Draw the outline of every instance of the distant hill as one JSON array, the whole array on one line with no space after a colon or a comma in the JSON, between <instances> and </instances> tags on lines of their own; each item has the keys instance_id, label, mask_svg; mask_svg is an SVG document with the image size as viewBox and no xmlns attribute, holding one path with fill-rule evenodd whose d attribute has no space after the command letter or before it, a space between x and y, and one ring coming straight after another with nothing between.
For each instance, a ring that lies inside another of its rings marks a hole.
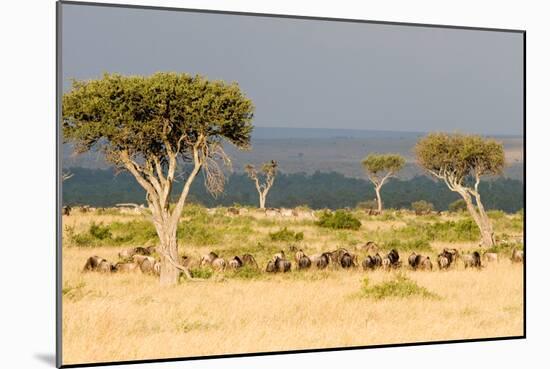
<instances>
[{"instance_id":1,"label":"distant hill","mask_svg":"<svg viewBox=\"0 0 550 369\"><path fill-rule=\"evenodd\" d=\"M326 173L316 172L310 175L302 173L283 174L277 177L275 183L268 197L268 206L277 207L295 207L301 205L307 205L313 209L355 207L358 203L375 197L372 185L367 180L348 177L336 172ZM118 203L145 203L145 193L131 175L125 172L116 175L112 169L102 170L98 169L70 168L74 176L63 183L63 203L70 205L112 206ZM408 208L413 201L426 200L433 203L438 210L446 210L449 204L460 197L451 191L442 183L421 175L408 180L390 180L382 191L385 207ZM198 177L192 185L189 201L201 203L209 207L220 206L229 206L236 203L244 205L257 205L258 196L252 182L245 174L235 173L228 177L224 193L215 199L205 189L202 176ZM497 209L513 212L523 208L523 182L516 180L501 178L495 180L481 182L480 189L485 206L489 209ZM181 191L182 183L175 185L175 194Z\"/></svg>"},{"instance_id":2,"label":"distant hill","mask_svg":"<svg viewBox=\"0 0 550 369\"><path fill-rule=\"evenodd\" d=\"M274 159L278 161L282 172L293 173L337 172L349 177L364 178L364 174L360 164L361 159L371 152L389 152L402 154L407 160L406 168L400 173L400 178L408 179L425 174L414 162L413 149L418 139L426 134L419 132L403 132L339 129L287 128L274 128L256 127L253 132L251 151L240 151L228 145L227 151L232 159L233 169L237 173L242 172L247 163L257 164ZM519 136L496 136L495 138L503 142L505 148L507 164L504 176L509 178L523 180L523 138ZM72 149L71 145L63 145L63 167L82 167L92 169L106 169L111 166L104 161L102 154L97 152L76 156L71 155Z\"/></svg>"}]
</instances>

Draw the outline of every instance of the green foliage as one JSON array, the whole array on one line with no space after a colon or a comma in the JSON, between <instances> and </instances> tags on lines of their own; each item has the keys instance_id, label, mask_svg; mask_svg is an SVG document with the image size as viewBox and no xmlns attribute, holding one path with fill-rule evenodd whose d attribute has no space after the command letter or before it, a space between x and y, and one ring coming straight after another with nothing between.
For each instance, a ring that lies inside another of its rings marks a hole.
<instances>
[{"instance_id":1,"label":"green foliage","mask_svg":"<svg viewBox=\"0 0 550 369\"><path fill-rule=\"evenodd\" d=\"M470 241L475 241L479 239L479 229L473 220L468 218L455 221L447 221L443 222L427 223L416 221L411 221L404 227L398 228L391 233L398 239L418 239L430 241L443 241L447 242Z\"/></svg>"},{"instance_id":2,"label":"green foliage","mask_svg":"<svg viewBox=\"0 0 550 369\"><path fill-rule=\"evenodd\" d=\"M418 285L415 281L411 280L402 274L398 274L394 279L371 286L369 284L369 279L365 278L363 281L363 285L361 291L363 297L372 298L376 300L380 300L388 298L400 298L419 297L433 299L437 299L441 297L431 292L424 287Z\"/></svg>"},{"instance_id":3,"label":"green foliage","mask_svg":"<svg viewBox=\"0 0 550 369\"><path fill-rule=\"evenodd\" d=\"M434 210L434 205L424 200L422 200L411 203L411 208L418 214L427 214Z\"/></svg>"},{"instance_id":4,"label":"green foliage","mask_svg":"<svg viewBox=\"0 0 550 369\"><path fill-rule=\"evenodd\" d=\"M453 134L437 133L431 133L419 140L415 148L416 156L419 165L432 173L454 179L459 184L463 185L467 177L476 173L480 175L500 175L504 167L504 149L502 143L496 141L492 139L486 139L476 135Z\"/></svg>"},{"instance_id":5,"label":"green foliage","mask_svg":"<svg viewBox=\"0 0 550 369\"><path fill-rule=\"evenodd\" d=\"M466 211L467 208L466 203L463 199L459 199L449 204L448 209L451 212L459 212Z\"/></svg>"},{"instance_id":6,"label":"green foliage","mask_svg":"<svg viewBox=\"0 0 550 369\"><path fill-rule=\"evenodd\" d=\"M79 233L75 233L73 228L68 235L70 244L83 247L108 246L134 245L157 244L158 238L155 230L151 222L140 220L134 220L129 222L113 222L107 225L99 224L92 222L86 231Z\"/></svg>"},{"instance_id":7,"label":"green foliage","mask_svg":"<svg viewBox=\"0 0 550 369\"><path fill-rule=\"evenodd\" d=\"M336 212L332 213L326 211L322 213L319 220L314 224L316 224L322 227L336 229L345 229L358 230L361 226L361 222L355 217L351 213L341 210L337 210Z\"/></svg>"},{"instance_id":8,"label":"green foliage","mask_svg":"<svg viewBox=\"0 0 550 369\"><path fill-rule=\"evenodd\" d=\"M194 268L189 270L191 275L193 278L208 279L212 277L214 273L212 269L208 267L197 267L199 268Z\"/></svg>"},{"instance_id":9,"label":"green foliage","mask_svg":"<svg viewBox=\"0 0 550 369\"><path fill-rule=\"evenodd\" d=\"M229 274L228 273L228 277L232 278L245 280L258 279L259 279L266 275L262 273L261 269L254 268L249 266L244 266L240 268L233 271Z\"/></svg>"},{"instance_id":10,"label":"green foliage","mask_svg":"<svg viewBox=\"0 0 550 369\"><path fill-rule=\"evenodd\" d=\"M514 248L519 250L523 250L525 248L524 247L523 243L497 243L496 245L492 246L485 251L487 252L498 253L500 254L511 255Z\"/></svg>"},{"instance_id":11,"label":"green foliage","mask_svg":"<svg viewBox=\"0 0 550 369\"><path fill-rule=\"evenodd\" d=\"M284 228L278 231L271 233L269 233L269 236L272 241L286 241L284 242L302 241L304 237L304 233L302 232L294 232L284 227Z\"/></svg>"},{"instance_id":12,"label":"green foliage","mask_svg":"<svg viewBox=\"0 0 550 369\"><path fill-rule=\"evenodd\" d=\"M107 154L106 158L117 164L120 158L119 152L125 151L132 157L153 157L164 158L168 151L167 143L174 149L181 143L180 137L196 138L201 134L215 142L223 138L239 147L248 147L252 130L251 120L253 115L253 103L244 96L237 84L227 84L221 81L210 81L201 76L173 73L156 73L150 76L124 76L117 74L104 74L100 80L74 80L70 91L64 94L62 101L64 139L75 143L77 152L87 151L94 147L100 148ZM187 152L189 147L185 146L181 152Z\"/></svg>"},{"instance_id":13,"label":"green foliage","mask_svg":"<svg viewBox=\"0 0 550 369\"><path fill-rule=\"evenodd\" d=\"M395 173L402 169L405 164L405 159L401 155L397 154L382 154L372 153L362 160L362 164L365 170L371 175L376 175L382 172L391 173Z\"/></svg>"},{"instance_id":14,"label":"green foliage","mask_svg":"<svg viewBox=\"0 0 550 369\"><path fill-rule=\"evenodd\" d=\"M416 251L422 251L429 252L433 250L430 244L427 240L418 238L416 239L405 240L397 239L392 239L388 241L382 243L381 245L383 249L388 250L395 249L401 252Z\"/></svg>"},{"instance_id":15,"label":"green foliage","mask_svg":"<svg viewBox=\"0 0 550 369\"><path fill-rule=\"evenodd\" d=\"M202 246L214 245L221 242L223 238L223 235L220 231L201 219L194 219L187 221L182 221L178 224L177 233L178 241L182 241L191 243Z\"/></svg>"},{"instance_id":16,"label":"green foliage","mask_svg":"<svg viewBox=\"0 0 550 369\"><path fill-rule=\"evenodd\" d=\"M95 224L94 222L90 225L89 232L90 236L94 238L95 239L101 240L108 239L112 238L112 234L109 228L110 227L104 226L101 224Z\"/></svg>"}]
</instances>

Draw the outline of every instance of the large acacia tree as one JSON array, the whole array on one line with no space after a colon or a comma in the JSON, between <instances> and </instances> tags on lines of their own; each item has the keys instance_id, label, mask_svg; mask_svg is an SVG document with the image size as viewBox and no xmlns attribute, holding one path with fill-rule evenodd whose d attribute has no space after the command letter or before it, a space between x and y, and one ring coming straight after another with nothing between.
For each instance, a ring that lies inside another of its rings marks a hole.
<instances>
[{"instance_id":1,"label":"large acacia tree","mask_svg":"<svg viewBox=\"0 0 550 369\"><path fill-rule=\"evenodd\" d=\"M257 191L259 195L259 201L260 209L265 209L266 198L269 191L273 185L277 172L278 167L278 163L272 159L270 162L263 163L259 172L252 163L245 166L245 170L250 178L254 181Z\"/></svg>"},{"instance_id":2,"label":"large acacia tree","mask_svg":"<svg viewBox=\"0 0 550 369\"><path fill-rule=\"evenodd\" d=\"M405 159L401 156L397 154L383 154L371 153L362 160L363 167L369 179L374 185L377 198L378 213L382 211L383 207L381 195L381 188L389 178L394 176L405 166Z\"/></svg>"},{"instance_id":3,"label":"large acacia tree","mask_svg":"<svg viewBox=\"0 0 550 369\"><path fill-rule=\"evenodd\" d=\"M63 133L65 142L72 142L78 154L97 148L104 153L106 158L118 168L130 172L146 193L146 199L160 243L158 250L161 258L161 268L160 281L163 286L176 284L181 269L190 278L189 271L179 264L176 230L190 187L197 175L202 171L207 188L214 194L223 191L224 179L219 160L228 160L221 144L226 141L240 148L249 148L252 129L253 105L236 84L227 84L221 81L210 81L203 77L172 73L157 73L150 76L124 76L116 74L106 74L99 80L73 81L72 87L63 97ZM170 204L176 178L182 178L183 188L175 198L175 204Z\"/></svg>"},{"instance_id":4,"label":"large acacia tree","mask_svg":"<svg viewBox=\"0 0 550 369\"><path fill-rule=\"evenodd\" d=\"M482 236L482 245L491 246L495 244L493 228L482 203L479 191L480 180L482 176L491 175L500 175L505 165L504 150L502 144L492 139L487 139L474 135L432 133L419 140L415 148L418 163L436 178L443 180L449 189L459 194L466 203L466 207L479 228Z\"/></svg>"}]
</instances>

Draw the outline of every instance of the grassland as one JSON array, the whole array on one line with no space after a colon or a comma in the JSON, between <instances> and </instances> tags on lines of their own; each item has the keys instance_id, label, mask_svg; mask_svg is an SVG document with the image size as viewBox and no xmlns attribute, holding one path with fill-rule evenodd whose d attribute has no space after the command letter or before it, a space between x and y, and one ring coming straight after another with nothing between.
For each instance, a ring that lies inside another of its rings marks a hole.
<instances>
[{"instance_id":1,"label":"grassland","mask_svg":"<svg viewBox=\"0 0 550 369\"><path fill-rule=\"evenodd\" d=\"M88 213L74 212L63 218L63 360L65 364L75 363L302 349L519 335L523 334L523 266L509 263L508 255L512 247L522 247L523 214L490 213L500 245L493 250L500 253L501 262L487 264L480 270L465 269L460 265L448 271L413 271L404 266L398 271L328 270L293 271L286 274L271 275L254 272L205 273L209 280L202 282L188 282L183 279L178 286L160 289L156 277L142 274L117 274L81 273L86 258L94 254L116 262L118 252L126 247L155 245L158 241L146 214L121 214L113 209ZM223 208L211 214L199 206L188 206L179 226L180 253L195 258L212 250L227 258L247 252L255 256L262 269L273 253L295 246L309 254L344 247L358 254L361 261L366 254L356 248L368 241L375 241L383 251L395 247L405 261L411 250L434 256L445 246L455 247L464 252L478 250L478 232L466 214L451 214L416 216L404 211L387 211L384 216L370 217L360 212L353 213L362 223L357 231L320 228L314 221L285 218L270 219L252 209L245 215L229 216ZM281 241L272 235L286 228L295 235L303 232L303 236Z\"/></svg>"}]
</instances>

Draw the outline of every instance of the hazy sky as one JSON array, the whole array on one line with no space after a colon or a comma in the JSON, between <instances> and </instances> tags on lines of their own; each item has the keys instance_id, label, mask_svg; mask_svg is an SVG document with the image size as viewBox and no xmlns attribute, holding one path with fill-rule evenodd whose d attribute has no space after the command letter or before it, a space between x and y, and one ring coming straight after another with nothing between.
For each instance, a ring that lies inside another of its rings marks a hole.
<instances>
[{"instance_id":1,"label":"hazy sky","mask_svg":"<svg viewBox=\"0 0 550 369\"><path fill-rule=\"evenodd\" d=\"M71 5L63 5L63 75L66 89L69 85L69 78L96 78L106 71L124 74L149 74L159 71L174 71L205 75L212 79L237 81L256 106L254 125L268 127L302 127L421 131L442 130L489 134L522 134L523 114L523 36L517 33L463 30L243 16Z\"/></svg>"}]
</instances>

